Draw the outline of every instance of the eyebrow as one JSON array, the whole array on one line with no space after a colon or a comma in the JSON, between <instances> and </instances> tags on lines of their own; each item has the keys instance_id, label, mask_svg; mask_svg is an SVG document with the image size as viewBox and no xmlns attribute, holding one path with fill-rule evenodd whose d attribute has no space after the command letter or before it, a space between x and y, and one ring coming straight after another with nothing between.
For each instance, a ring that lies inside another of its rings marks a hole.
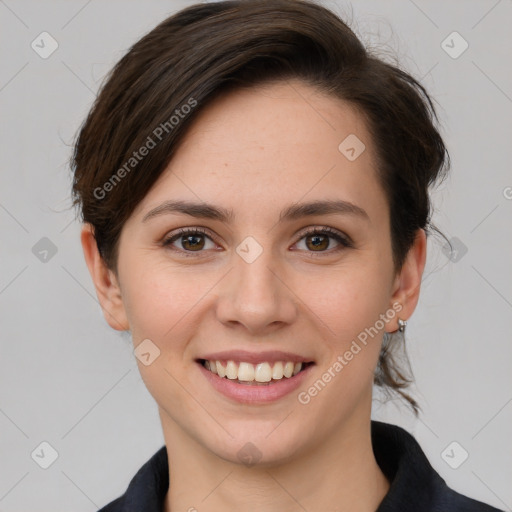
<instances>
[{"instance_id":1,"label":"eyebrow","mask_svg":"<svg viewBox=\"0 0 512 512\"><path fill-rule=\"evenodd\" d=\"M290 205L280 212L279 222L296 220L303 217L319 215L336 214L341 214L355 216L360 218L369 222L370 218L364 209L350 202L342 200L319 200L305 203L295 203ZM168 200L151 210L143 217L142 222L145 222L150 219L165 214L185 214L197 218L202 218L216 220L220 221L224 223L228 223L234 219L234 214L232 210L202 202L193 202L177 200Z\"/></svg>"}]
</instances>

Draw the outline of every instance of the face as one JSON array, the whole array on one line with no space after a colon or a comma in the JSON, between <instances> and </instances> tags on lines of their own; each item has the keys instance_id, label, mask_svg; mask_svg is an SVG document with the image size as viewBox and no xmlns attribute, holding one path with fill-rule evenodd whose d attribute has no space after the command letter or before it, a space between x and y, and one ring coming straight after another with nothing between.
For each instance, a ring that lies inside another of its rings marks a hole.
<instances>
[{"instance_id":1,"label":"face","mask_svg":"<svg viewBox=\"0 0 512 512\"><path fill-rule=\"evenodd\" d=\"M383 333L397 329L397 317L407 318L416 302L406 297L405 280L393 270L388 203L376 176L374 148L362 118L352 107L297 81L273 84L232 92L215 100L198 116L169 166L125 224L120 237L118 269L119 302L108 305L132 333L135 348L144 340L147 365L137 360L143 380L158 405L165 434L179 438L210 455L240 463L245 450L254 450L261 462L270 464L318 450L322 444L369 422L373 373L377 362ZM203 360L218 361L229 375L223 378L204 367ZM209 204L210 210L185 210L187 203ZM183 208L161 208L167 202L180 201ZM301 204L330 201L326 204L300 209ZM265 384L238 383L253 380L255 373Z\"/></svg>"}]
</instances>

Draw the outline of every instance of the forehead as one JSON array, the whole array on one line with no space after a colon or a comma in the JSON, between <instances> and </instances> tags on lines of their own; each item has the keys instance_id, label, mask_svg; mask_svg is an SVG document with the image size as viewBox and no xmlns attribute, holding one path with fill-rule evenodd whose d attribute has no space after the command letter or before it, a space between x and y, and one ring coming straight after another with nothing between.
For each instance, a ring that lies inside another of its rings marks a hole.
<instances>
[{"instance_id":1,"label":"forehead","mask_svg":"<svg viewBox=\"0 0 512 512\"><path fill-rule=\"evenodd\" d=\"M200 148L202 153L207 152L212 157L220 150L225 159L242 162L249 151L258 160L267 158L263 151L271 153L274 158L280 156L282 160L294 160L306 156L315 158L320 153L329 155L338 160L340 142L350 135L357 136L360 141L364 141L367 151L364 160L370 164L370 154L373 150L363 117L352 105L320 91L298 80L266 84L232 91L221 95L203 109L189 130L180 150L181 154L187 150ZM245 168L252 163L245 161Z\"/></svg>"},{"instance_id":2,"label":"forehead","mask_svg":"<svg viewBox=\"0 0 512 512\"><path fill-rule=\"evenodd\" d=\"M372 204L376 207L382 207L383 195L374 166L374 150L363 116L349 104L319 91L299 81L287 81L231 91L218 97L202 110L191 125L168 167L140 205L138 210L143 213L160 201L176 198L231 204L233 209L260 211L263 204L270 207L305 199L342 198L357 204Z\"/></svg>"}]
</instances>

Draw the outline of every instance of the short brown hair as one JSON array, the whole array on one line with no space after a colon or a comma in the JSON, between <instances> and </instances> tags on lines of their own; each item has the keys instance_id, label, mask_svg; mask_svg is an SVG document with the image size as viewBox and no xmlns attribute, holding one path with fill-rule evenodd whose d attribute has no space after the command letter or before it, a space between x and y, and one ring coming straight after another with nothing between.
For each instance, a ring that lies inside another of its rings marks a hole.
<instances>
[{"instance_id":1,"label":"short brown hair","mask_svg":"<svg viewBox=\"0 0 512 512\"><path fill-rule=\"evenodd\" d=\"M379 179L389 202L393 260L396 272L400 269L419 229L439 231L430 223L431 207L428 186L443 178L449 167L449 155L434 123L437 117L432 101L422 85L399 67L385 62L367 50L347 24L325 7L306 0L230 0L191 6L167 18L132 46L107 77L77 137L71 162L73 173L73 206L79 206L82 221L92 225L100 254L108 267L116 273L119 237L124 224L167 166L194 117L218 94L230 88L256 85L263 82L296 78L352 105L364 116L376 150ZM417 403L403 391L411 381L393 358L394 347L393 336L386 333L375 377L375 384L403 395L417 414ZM151 140L156 144L142 158L134 158Z\"/></svg>"}]
</instances>

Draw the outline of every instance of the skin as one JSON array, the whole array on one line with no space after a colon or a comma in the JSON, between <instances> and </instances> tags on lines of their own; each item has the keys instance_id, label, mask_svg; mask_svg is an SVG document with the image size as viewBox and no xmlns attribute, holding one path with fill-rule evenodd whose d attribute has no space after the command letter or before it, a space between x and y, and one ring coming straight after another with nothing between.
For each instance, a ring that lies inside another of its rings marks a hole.
<instances>
[{"instance_id":1,"label":"skin","mask_svg":"<svg viewBox=\"0 0 512 512\"><path fill-rule=\"evenodd\" d=\"M126 222L121 233L117 275L106 267L99 256L90 225L84 224L81 237L85 257L107 322L116 330L131 330L135 347L146 338L159 347L160 355L148 367L136 359L142 378L158 405L170 466L170 490L166 496L165 511L190 510L296 511L300 510L375 511L390 485L378 466L371 447L370 425L373 373L377 363L383 333L396 331L398 317L407 320L416 308L426 256L426 233L420 229L400 273L393 270L388 203L375 171L375 151L362 117L349 105L298 81L268 84L223 95L201 111L167 169ZM233 349L291 351L316 362L306 382L298 391L308 390L359 335L395 304L403 308L306 406L298 402L296 391L270 404L252 405L235 403L214 390L198 369L195 359L208 352ZM346 214L315 215L279 224L279 211L292 203L328 198L347 200L366 210L369 220ZM235 218L228 223L169 213L142 223L145 213L169 199L203 201L234 210ZM205 227L217 239L199 236L201 256L180 237L173 244L175 251L161 243L180 227ZM304 227L331 227L352 238L354 247L345 247L330 237L316 249ZM367 148L355 161L349 161L337 148L349 134L356 134ZM248 235L257 240L264 252L249 265L235 250ZM262 459L248 468L238 459L237 452L249 441L258 448ZM188 250L191 257L179 256Z\"/></svg>"}]
</instances>

